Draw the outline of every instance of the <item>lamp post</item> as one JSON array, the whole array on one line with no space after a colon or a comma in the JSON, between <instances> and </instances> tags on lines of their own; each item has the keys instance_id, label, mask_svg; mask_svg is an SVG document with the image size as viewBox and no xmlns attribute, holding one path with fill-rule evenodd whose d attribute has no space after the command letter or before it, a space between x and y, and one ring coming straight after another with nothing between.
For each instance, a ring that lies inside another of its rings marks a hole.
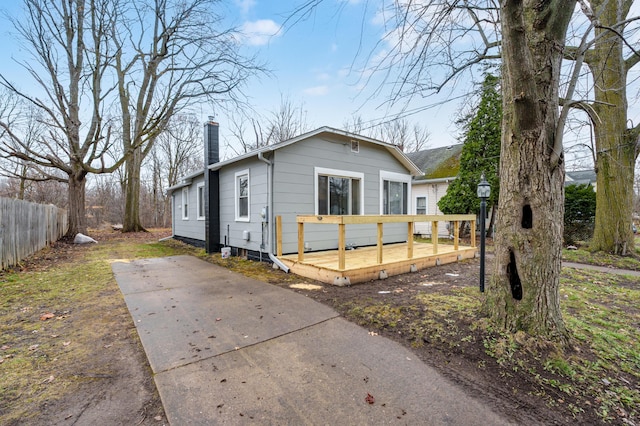
<instances>
[{"instance_id":1,"label":"lamp post","mask_svg":"<svg viewBox=\"0 0 640 426\"><path fill-rule=\"evenodd\" d=\"M480 292L484 292L485 274L485 243L486 233L485 229L486 211L486 200L489 198L491 189L489 183L486 181L484 172L483 171L480 181L477 186L477 196L481 199L480 208L480 284Z\"/></svg>"}]
</instances>

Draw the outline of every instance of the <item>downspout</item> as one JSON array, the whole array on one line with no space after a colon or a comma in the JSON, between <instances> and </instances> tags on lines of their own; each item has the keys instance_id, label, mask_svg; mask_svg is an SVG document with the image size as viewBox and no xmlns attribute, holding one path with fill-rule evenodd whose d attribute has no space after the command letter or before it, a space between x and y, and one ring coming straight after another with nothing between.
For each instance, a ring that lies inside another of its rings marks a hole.
<instances>
[{"instance_id":1,"label":"downspout","mask_svg":"<svg viewBox=\"0 0 640 426\"><path fill-rule=\"evenodd\" d=\"M268 207L269 235L269 243L267 246L267 253L271 261L287 274L289 272L289 268L273 254L273 246L275 234L273 231L273 188L272 167L272 162L264 157L262 151L258 151L257 158L267 164L267 194L268 202L267 200Z\"/></svg>"}]
</instances>

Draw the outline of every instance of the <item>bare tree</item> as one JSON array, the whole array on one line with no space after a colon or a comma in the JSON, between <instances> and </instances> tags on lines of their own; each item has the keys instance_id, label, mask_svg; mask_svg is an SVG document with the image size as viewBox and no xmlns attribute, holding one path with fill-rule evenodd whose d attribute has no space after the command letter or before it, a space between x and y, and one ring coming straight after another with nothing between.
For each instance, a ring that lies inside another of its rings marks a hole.
<instances>
[{"instance_id":1,"label":"bare tree","mask_svg":"<svg viewBox=\"0 0 640 426\"><path fill-rule=\"evenodd\" d=\"M302 104L296 105L288 98L281 96L281 101L278 110L271 112L268 117L249 116L244 112L232 116L231 123L231 133L235 143L228 146L237 154L244 153L266 146L288 140L309 130L309 126L306 119L306 112Z\"/></svg>"},{"instance_id":2,"label":"bare tree","mask_svg":"<svg viewBox=\"0 0 640 426\"><path fill-rule=\"evenodd\" d=\"M417 152L422 150L427 149L429 142L431 138L431 134L427 128L422 126L418 123L414 123L411 138L409 143L407 152Z\"/></svg>"},{"instance_id":3,"label":"bare tree","mask_svg":"<svg viewBox=\"0 0 640 426\"><path fill-rule=\"evenodd\" d=\"M308 126L306 118L306 112L303 104L295 105L290 98L281 96L281 101L278 111L272 112L269 121L269 132L272 136L274 143L285 141L301 134L308 130Z\"/></svg>"},{"instance_id":4,"label":"bare tree","mask_svg":"<svg viewBox=\"0 0 640 426\"><path fill-rule=\"evenodd\" d=\"M143 160L151 150L156 138L166 127L172 116L182 111L196 100L207 100L213 103L222 99L235 101L243 84L254 74L262 71L253 58L247 58L240 55L235 32L231 29L217 30L222 24L222 17L217 14L219 0L149 0L145 1L118 3L117 16L108 32L114 44L115 52L113 64L118 81L119 107L123 129L122 140L125 152L131 152L126 161L126 190L123 232L143 230L139 217L140 171Z\"/></svg>"},{"instance_id":5,"label":"bare tree","mask_svg":"<svg viewBox=\"0 0 640 426\"><path fill-rule=\"evenodd\" d=\"M415 152L425 148L430 136L429 131L416 122L411 128L409 121L405 118L399 118L394 120L384 122L382 125L378 126L376 135L382 140L396 145L404 152Z\"/></svg>"},{"instance_id":6,"label":"bare tree","mask_svg":"<svg viewBox=\"0 0 640 426\"><path fill-rule=\"evenodd\" d=\"M168 124L164 132L159 135L152 151L150 160L152 173L150 187L146 191L150 193L151 206L144 210L153 212L152 224L166 226L171 220L170 213L170 198L166 196L166 188L177 184L180 177L202 169L203 161L202 127L197 117L187 114L180 114L173 117Z\"/></svg>"},{"instance_id":7,"label":"bare tree","mask_svg":"<svg viewBox=\"0 0 640 426\"><path fill-rule=\"evenodd\" d=\"M357 114L350 117L343 122L343 128L347 131L356 134L364 134L365 130L369 130L366 125L361 115Z\"/></svg>"},{"instance_id":8,"label":"bare tree","mask_svg":"<svg viewBox=\"0 0 640 426\"><path fill-rule=\"evenodd\" d=\"M640 148L640 124L628 126L627 113L628 106L627 91L629 73L640 61L640 55L626 39L627 34L634 33L639 28L631 26L638 19L629 17L632 0L613 1L607 0L593 0L588 2L580 0L582 10L589 20L583 36L575 46L568 47L565 51L565 58L576 62L578 68L585 62L593 81L591 91L582 99L568 101L568 104L586 112L593 125L595 141L595 168L597 175L597 194L595 230L589 248L623 255L634 252L634 237L632 232L633 190L635 164Z\"/></svg>"},{"instance_id":9,"label":"bare tree","mask_svg":"<svg viewBox=\"0 0 640 426\"><path fill-rule=\"evenodd\" d=\"M108 173L119 167L121 161L109 165L105 164L104 157L110 146L109 128L104 119L102 102L111 89L102 87L107 64L111 53L103 30L114 18L108 0L76 0L56 2L41 0L25 0L25 14L23 18L12 20L13 25L32 58L20 63L42 94L36 95L24 91L0 75L0 84L37 109L47 124L46 136L41 136L34 147L9 122L1 121L0 125L13 143L0 145L0 151L10 158L28 162L31 166L36 167L48 178L65 182L68 186L68 206L69 228L66 236L72 236L79 232L86 232L85 209L85 194L86 176L90 173ZM57 175L53 170L59 170L64 176Z\"/></svg>"},{"instance_id":10,"label":"bare tree","mask_svg":"<svg viewBox=\"0 0 640 426\"><path fill-rule=\"evenodd\" d=\"M252 114L250 109L248 115L246 110L232 115L230 121L230 129L232 140L227 146L237 155L248 152L277 143L280 141L276 136L276 129L272 122L273 118L267 117L262 117L257 114Z\"/></svg>"}]
</instances>

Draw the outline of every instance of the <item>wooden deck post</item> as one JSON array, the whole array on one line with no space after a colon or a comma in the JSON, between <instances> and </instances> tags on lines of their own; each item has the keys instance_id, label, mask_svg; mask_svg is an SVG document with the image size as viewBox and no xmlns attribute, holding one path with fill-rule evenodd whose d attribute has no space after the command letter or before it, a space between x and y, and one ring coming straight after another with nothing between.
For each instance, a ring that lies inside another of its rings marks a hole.
<instances>
[{"instance_id":1,"label":"wooden deck post","mask_svg":"<svg viewBox=\"0 0 640 426\"><path fill-rule=\"evenodd\" d=\"M438 221L433 221L432 226L432 234L431 236L433 248L433 254L437 254L438 252L438 235L439 237L438 230Z\"/></svg>"},{"instance_id":2,"label":"wooden deck post","mask_svg":"<svg viewBox=\"0 0 640 426\"><path fill-rule=\"evenodd\" d=\"M413 258L414 253L413 248L414 250L413 230L414 232L414 222L407 222L407 258L409 259Z\"/></svg>"},{"instance_id":3,"label":"wooden deck post","mask_svg":"<svg viewBox=\"0 0 640 426\"><path fill-rule=\"evenodd\" d=\"M454 250L459 250L459 226L460 222L459 221L455 221L453 222L454 226Z\"/></svg>"},{"instance_id":4,"label":"wooden deck post","mask_svg":"<svg viewBox=\"0 0 640 426\"><path fill-rule=\"evenodd\" d=\"M475 248L476 246L476 220L474 219L475 220L471 220L471 230L470 228L471 236L471 247Z\"/></svg>"},{"instance_id":5,"label":"wooden deck post","mask_svg":"<svg viewBox=\"0 0 640 426\"><path fill-rule=\"evenodd\" d=\"M341 222L338 226L338 258L339 264L338 266L340 270L345 270L345 224Z\"/></svg>"},{"instance_id":6,"label":"wooden deck post","mask_svg":"<svg viewBox=\"0 0 640 426\"><path fill-rule=\"evenodd\" d=\"M377 262L378 264L382 264L383 260L383 224L381 223L377 223Z\"/></svg>"},{"instance_id":7,"label":"wooden deck post","mask_svg":"<svg viewBox=\"0 0 640 426\"><path fill-rule=\"evenodd\" d=\"M282 257L282 218L279 214L275 219L276 219L276 252L278 257Z\"/></svg>"},{"instance_id":8,"label":"wooden deck post","mask_svg":"<svg viewBox=\"0 0 640 426\"><path fill-rule=\"evenodd\" d=\"M304 223L302 222L298 222L298 262L303 262L304 260Z\"/></svg>"}]
</instances>

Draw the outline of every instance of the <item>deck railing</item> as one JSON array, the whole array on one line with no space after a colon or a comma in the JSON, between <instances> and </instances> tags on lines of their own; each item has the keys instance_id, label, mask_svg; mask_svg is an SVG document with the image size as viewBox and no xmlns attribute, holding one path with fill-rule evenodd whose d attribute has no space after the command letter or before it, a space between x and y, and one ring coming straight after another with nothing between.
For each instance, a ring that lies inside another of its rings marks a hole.
<instances>
[{"instance_id":1,"label":"deck railing","mask_svg":"<svg viewBox=\"0 0 640 426\"><path fill-rule=\"evenodd\" d=\"M323 216L313 215L297 215L298 233L298 262L304 262L304 224L329 224L338 225L338 269L345 269L346 237L346 225L377 224L377 264L383 264L383 224L388 223L407 223L407 259L413 258L413 247L414 227L416 222L432 222L432 236L433 254L438 254L438 222L454 222L454 233L453 238L454 250L459 250L459 226L461 221L469 221L471 225L471 247L476 247L475 233L476 221L476 215L468 215L327 215ZM281 256L281 243L278 243L278 255Z\"/></svg>"}]
</instances>

